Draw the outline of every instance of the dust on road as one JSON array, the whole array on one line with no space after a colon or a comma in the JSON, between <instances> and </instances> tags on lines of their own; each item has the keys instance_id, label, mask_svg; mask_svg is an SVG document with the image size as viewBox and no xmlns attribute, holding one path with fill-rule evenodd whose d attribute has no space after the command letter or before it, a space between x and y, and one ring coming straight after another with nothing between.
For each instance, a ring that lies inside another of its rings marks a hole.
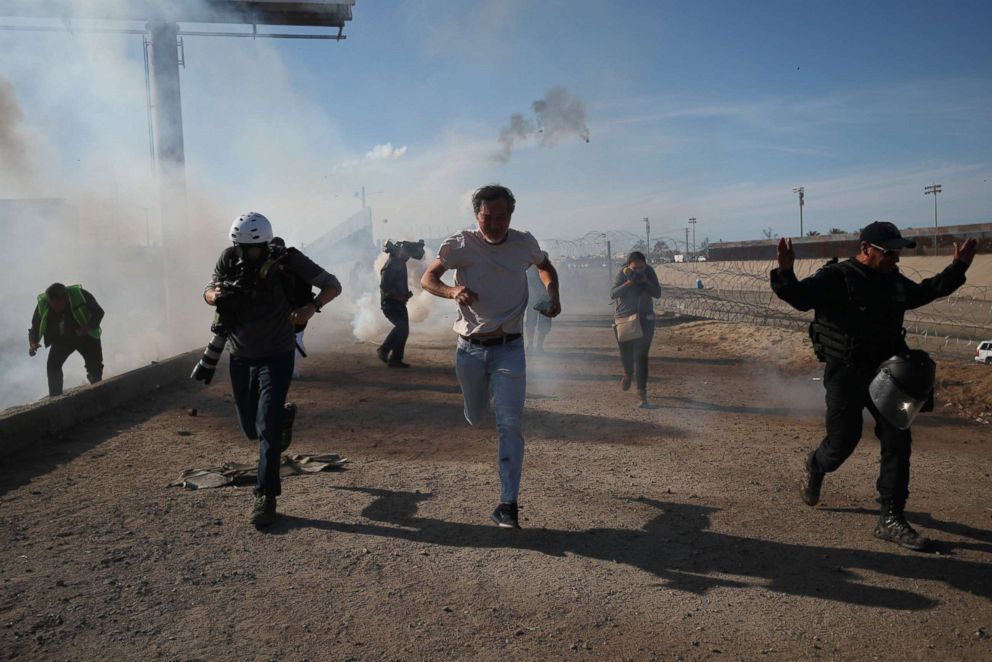
<instances>
[{"instance_id":1,"label":"dust on road","mask_svg":"<svg viewBox=\"0 0 992 662\"><path fill-rule=\"evenodd\" d=\"M494 428L470 428L462 418L450 334L410 339L411 371L388 371L369 346L336 341L309 361L290 395L299 407L293 451L338 452L352 460L346 471L287 479L278 505L283 519L266 534L249 527L250 488L186 491L165 486L185 468L254 459L256 451L239 437L227 382L221 378L206 390L190 383L77 428L63 438L5 460L0 476L0 657L31 659L685 659L989 659L992 654L992 527L990 427L959 419L946 407L916 425L909 520L939 544L937 554L917 554L872 538L878 445L868 426L861 446L839 472L828 476L818 508L802 506L797 493L801 457L822 435L823 394L816 362L801 357L802 335L734 325L664 323L652 348L650 393L658 409L635 409L635 396L617 388L619 360L605 319L561 319L548 339L548 354L528 357L527 441L519 532L498 529L487 520L498 495ZM960 366L958 376L985 366Z\"/></svg>"}]
</instances>

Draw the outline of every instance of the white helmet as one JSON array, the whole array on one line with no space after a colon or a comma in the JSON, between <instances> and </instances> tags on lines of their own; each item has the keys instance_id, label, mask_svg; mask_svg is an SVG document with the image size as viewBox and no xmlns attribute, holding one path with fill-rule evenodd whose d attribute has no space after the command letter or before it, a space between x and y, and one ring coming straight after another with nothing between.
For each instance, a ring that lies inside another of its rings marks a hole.
<instances>
[{"instance_id":1,"label":"white helmet","mask_svg":"<svg viewBox=\"0 0 992 662\"><path fill-rule=\"evenodd\" d=\"M273 231L269 220L264 216L256 212L249 212L236 218L232 224L230 232L230 239L236 244L251 244L268 243L273 239Z\"/></svg>"}]
</instances>

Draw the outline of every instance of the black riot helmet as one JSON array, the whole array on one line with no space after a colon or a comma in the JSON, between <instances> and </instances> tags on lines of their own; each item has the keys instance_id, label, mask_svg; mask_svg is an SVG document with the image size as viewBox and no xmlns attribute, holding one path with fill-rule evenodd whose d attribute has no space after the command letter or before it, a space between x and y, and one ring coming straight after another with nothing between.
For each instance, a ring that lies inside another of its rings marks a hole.
<instances>
[{"instance_id":1,"label":"black riot helmet","mask_svg":"<svg viewBox=\"0 0 992 662\"><path fill-rule=\"evenodd\" d=\"M869 385L869 393L872 401L885 419L900 429L905 430L909 428L916 416L932 397L935 383L936 365L927 353L921 350L909 350L893 356L882 363L877 374Z\"/></svg>"}]
</instances>

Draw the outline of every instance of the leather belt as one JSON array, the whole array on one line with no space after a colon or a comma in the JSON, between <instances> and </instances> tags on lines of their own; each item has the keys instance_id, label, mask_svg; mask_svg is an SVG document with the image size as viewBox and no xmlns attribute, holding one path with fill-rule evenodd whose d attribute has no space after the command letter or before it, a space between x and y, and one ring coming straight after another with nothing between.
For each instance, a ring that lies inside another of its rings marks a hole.
<instances>
[{"instance_id":1,"label":"leather belt","mask_svg":"<svg viewBox=\"0 0 992 662\"><path fill-rule=\"evenodd\" d=\"M486 347L490 346L503 345L518 339L522 337L522 334L518 333L514 334L509 334L501 336L483 337L477 337L459 336L464 340L474 345Z\"/></svg>"}]
</instances>

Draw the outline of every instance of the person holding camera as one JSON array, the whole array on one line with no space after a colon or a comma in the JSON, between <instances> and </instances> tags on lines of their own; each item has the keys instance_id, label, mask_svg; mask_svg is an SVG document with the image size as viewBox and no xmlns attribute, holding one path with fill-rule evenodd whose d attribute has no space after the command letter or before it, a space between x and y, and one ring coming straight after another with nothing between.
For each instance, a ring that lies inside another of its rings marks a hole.
<instances>
[{"instance_id":1,"label":"person holding camera","mask_svg":"<svg viewBox=\"0 0 992 662\"><path fill-rule=\"evenodd\" d=\"M777 267L770 272L770 287L778 297L799 311L816 310L809 331L817 358L825 363L823 382L826 393L826 433L819 446L803 458L800 498L811 507L818 503L825 474L836 471L853 452L863 435L863 411L866 407L875 421L874 431L881 445L879 473L876 485L881 509L874 536L917 551L925 548L928 542L905 520L904 509L909 492L911 444L910 417L905 413L914 403L908 397L898 404L902 421L889 420L871 392L882 365L912 354L905 343L904 313L949 295L966 282L965 274L974 257L977 245L973 238L954 246L954 261L939 274L916 283L899 272L898 265L901 250L915 247L917 242L904 238L894 224L880 221L868 224L860 231L858 255L845 261L832 261L807 278L799 281L794 272L795 255L791 239L781 238L777 245Z\"/></svg>"},{"instance_id":2,"label":"person holding camera","mask_svg":"<svg viewBox=\"0 0 992 662\"><path fill-rule=\"evenodd\" d=\"M400 241L395 244L391 242L386 243L384 250L389 256L386 262L380 270L380 283L381 309L384 315L394 327L377 350L377 356L391 368L410 368L409 364L403 361L406 343L409 335L409 318L406 304L413 295L408 286L408 277L407 262L412 257L418 260L422 259L424 254L423 241L417 242Z\"/></svg>"},{"instance_id":3,"label":"person holding camera","mask_svg":"<svg viewBox=\"0 0 992 662\"><path fill-rule=\"evenodd\" d=\"M226 337L230 352L230 372L236 410L243 433L249 439L259 441L259 459L251 523L260 528L273 524L276 517L276 497L281 494L280 457L284 443L285 405L294 367L295 341L294 326L304 324L325 305L341 293L339 281L296 249L276 250L270 244L274 236L269 220L260 213L251 212L235 218L230 231L231 247L224 250L217 262L211 282L204 292L205 302L218 308L218 321ZM321 291L307 302L294 301L292 278L301 278Z\"/></svg>"},{"instance_id":4,"label":"person holding camera","mask_svg":"<svg viewBox=\"0 0 992 662\"><path fill-rule=\"evenodd\" d=\"M643 252L633 251L629 255L624 265L617 274L611 292L611 297L615 302L615 329L623 371L620 383L622 390L627 391L635 378L640 407L649 409L646 390L648 375L648 357L655 330L654 300L661 296L661 288L655 272L647 262Z\"/></svg>"},{"instance_id":5,"label":"person holding camera","mask_svg":"<svg viewBox=\"0 0 992 662\"><path fill-rule=\"evenodd\" d=\"M29 332L29 356L34 357L43 342L45 347L50 347L47 363L47 376L50 397L62 395L64 381L63 366L70 355L77 351L83 356L87 379L91 384L101 381L103 373L103 361L100 326L105 313L91 293L77 285L66 286L61 283L54 283L37 296L37 302Z\"/></svg>"}]
</instances>

